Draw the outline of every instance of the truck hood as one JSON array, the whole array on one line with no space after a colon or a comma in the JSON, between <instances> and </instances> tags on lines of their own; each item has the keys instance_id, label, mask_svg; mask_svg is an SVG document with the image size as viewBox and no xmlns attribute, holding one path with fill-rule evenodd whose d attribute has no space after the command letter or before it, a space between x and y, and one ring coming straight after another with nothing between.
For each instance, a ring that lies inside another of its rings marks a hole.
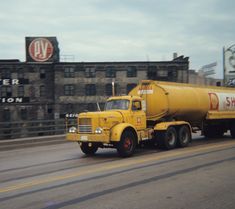
<instances>
[{"instance_id":1,"label":"truck hood","mask_svg":"<svg viewBox=\"0 0 235 209\"><path fill-rule=\"evenodd\" d=\"M124 121L124 118L122 112L117 110L118 111L113 111L113 110L111 111L93 112L80 113L78 117L79 121L79 124L84 125L92 125L92 126L94 130L99 127L105 130L105 129L109 129L113 127L115 125L120 123ZM87 124L88 123L90 124Z\"/></svg>"}]
</instances>

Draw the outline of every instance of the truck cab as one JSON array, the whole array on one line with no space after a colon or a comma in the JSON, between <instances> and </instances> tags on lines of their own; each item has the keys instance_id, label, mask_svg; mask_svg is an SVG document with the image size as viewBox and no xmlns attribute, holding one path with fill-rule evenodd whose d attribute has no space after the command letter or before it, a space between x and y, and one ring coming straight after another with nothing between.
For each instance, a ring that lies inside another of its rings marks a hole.
<instances>
[{"instance_id":1,"label":"truck cab","mask_svg":"<svg viewBox=\"0 0 235 209\"><path fill-rule=\"evenodd\" d=\"M123 122L128 123L133 126L134 126L136 130L146 129L146 115L142 107L143 106L142 104L143 100L139 97L127 96L126 97L122 96L123 97L111 97L111 98L107 100L105 107L105 111L113 111L121 113L121 114L123 118Z\"/></svg>"},{"instance_id":2,"label":"truck cab","mask_svg":"<svg viewBox=\"0 0 235 209\"><path fill-rule=\"evenodd\" d=\"M134 151L136 146L140 141L148 139L148 133L146 130L146 117L144 100L140 97L136 96L116 96L114 97L110 97L106 102L104 111L96 112L88 112L80 113L77 118L77 122L76 126L71 127L67 129L67 135L66 133L67 140L74 141L78 142L83 152L88 155L91 155L95 153L99 147L111 147L116 148L120 156L126 157L132 155Z\"/></svg>"}]
</instances>

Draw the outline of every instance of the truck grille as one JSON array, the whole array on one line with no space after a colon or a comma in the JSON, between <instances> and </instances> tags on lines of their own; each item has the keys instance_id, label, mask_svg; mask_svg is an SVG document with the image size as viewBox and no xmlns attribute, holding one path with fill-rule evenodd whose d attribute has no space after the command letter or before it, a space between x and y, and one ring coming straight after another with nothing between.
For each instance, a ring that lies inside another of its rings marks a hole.
<instances>
[{"instance_id":1,"label":"truck grille","mask_svg":"<svg viewBox=\"0 0 235 209\"><path fill-rule=\"evenodd\" d=\"M79 120L78 131L81 133L91 133L92 131L91 118L80 118Z\"/></svg>"},{"instance_id":2,"label":"truck grille","mask_svg":"<svg viewBox=\"0 0 235 209\"><path fill-rule=\"evenodd\" d=\"M79 125L78 128L79 132L82 133L91 133L92 131L92 126L90 125Z\"/></svg>"}]
</instances>

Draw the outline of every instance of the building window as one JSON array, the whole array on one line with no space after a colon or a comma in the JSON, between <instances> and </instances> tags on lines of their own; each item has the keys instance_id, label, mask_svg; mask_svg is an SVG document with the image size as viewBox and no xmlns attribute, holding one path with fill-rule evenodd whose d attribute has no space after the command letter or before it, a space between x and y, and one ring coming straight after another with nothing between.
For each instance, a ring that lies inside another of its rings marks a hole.
<instances>
[{"instance_id":1,"label":"building window","mask_svg":"<svg viewBox=\"0 0 235 209\"><path fill-rule=\"evenodd\" d=\"M135 87L138 85L134 83L129 83L131 84L127 84L126 91L127 94Z\"/></svg>"},{"instance_id":2,"label":"building window","mask_svg":"<svg viewBox=\"0 0 235 209\"><path fill-rule=\"evenodd\" d=\"M71 113L70 114L74 113L74 105L71 103L69 103L65 105L65 110L66 108L65 112L67 113Z\"/></svg>"},{"instance_id":3,"label":"building window","mask_svg":"<svg viewBox=\"0 0 235 209\"><path fill-rule=\"evenodd\" d=\"M136 66L128 66L127 69L127 77L137 77L137 70Z\"/></svg>"},{"instance_id":4,"label":"building window","mask_svg":"<svg viewBox=\"0 0 235 209\"><path fill-rule=\"evenodd\" d=\"M52 107L48 107L47 112L49 113L47 114L52 114L53 112L53 108Z\"/></svg>"},{"instance_id":5,"label":"building window","mask_svg":"<svg viewBox=\"0 0 235 209\"><path fill-rule=\"evenodd\" d=\"M24 97L24 86L18 86L18 96L20 97Z\"/></svg>"},{"instance_id":6,"label":"building window","mask_svg":"<svg viewBox=\"0 0 235 209\"><path fill-rule=\"evenodd\" d=\"M27 109L26 108L22 108L20 111L20 114L21 120L27 120Z\"/></svg>"},{"instance_id":7,"label":"building window","mask_svg":"<svg viewBox=\"0 0 235 209\"><path fill-rule=\"evenodd\" d=\"M90 111L96 111L97 109L97 108L96 104L92 103L88 103L87 106L87 110Z\"/></svg>"},{"instance_id":8,"label":"building window","mask_svg":"<svg viewBox=\"0 0 235 209\"><path fill-rule=\"evenodd\" d=\"M12 90L11 86L3 86L2 85L1 90L0 94L1 92L1 97L11 97L12 95Z\"/></svg>"},{"instance_id":9,"label":"building window","mask_svg":"<svg viewBox=\"0 0 235 209\"><path fill-rule=\"evenodd\" d=\"M44 85L43 85L41 86L40 87L40 97L45 97L46 95L46 89Z\"/></svg>"},{"instance_id":10,"label":"building window","mask_svg":"<svg viewBox=\"0 0 235 209\"><path fill-rule=\"evenodd\" d=\"M7 122L11 120L11 113L9 109L4 109L3 114L3 121Z\"/></svg>"},{"instance_id":11,"label":"building window","mask_svg":"<svg viewBox=\"0 0 235 209\"><path fill-rule=\"evenodd\" d=\"M112 96L112 91L113 93L112 87L113 89L112 84L106 84L105 87L105 94L108 96ZM114 93L116 96L117 90L117 85L115 82L114 89Z\"/></svg>"},{"instance_id":12,"label":"building window","mask_svg":"<svg viewBox=\"0 0 235 209\"><path fill-rule=\"evenodd\" d=\"M9 70L2 70L1 77L3 79L11 79L11 71Z\"/></svg>"},{"instance_id":13,"label":"building window","mask_svg":"<svg viewBox=\"0 0 235 209\"><path fill-rule=\"evenodd\" d=\"M115 78L116 77L116 73L115 68L114 66L109 66L107 67L106 68L106 77L109 78Z\"/></svg>"},{"instance_id":14,"label":"building window","mask_svg":"<svg viewBox=\"0 0 235 209\"><path fill-rule=\"evenodd\" d=\"M177 70L169 70L168 73L168 79L172 81L177 81L177 74L178 76Z\"/></svg>"},{"instance_id":15,"label":"building window","mask_svg":"<svg viewBox=\"0 0 235 209\"><path fill-rule=\"evenodd\" d=\"M67 96L73 96L75 93L75 86L72 84L68 84L70 85L65 85L64 88L64 95Z\"/></svg>"},{"instance_id":16,"label":"building window","mask_svg":"<svg viewBox=\"0 0 235 209\"><path fill-rule=\"evenodd\" d=\"M158 70L157 72L157 76L160 77L167 77L168 75L168 71L166 70Z\"/></svg>"},{"instance_id":17,"label":"building window","mask_svg":"<svg viewBox=\"0 0 235 209\"><path fill-rule=\"evenodd\" d=\"M45 79L46 78L46 74L45 69L40 69L40 79Z\"/></svg>"},{"instance_id":18,"label":"building window","mask_svg":"<svg viewBox=\"0 0 235 209\"><path fill-rule=\"evenodd\" d=\"M22 72L18 72L18 79L24 79L24 73ZM21 68L20 70L22 70Z\"/></svg>"},{"instance_id":19,"label":"building window","mask_svg":"<svg viewBox=\"0 0 235 209\"><path fill-rule=\"evenodd\" d=\"M112 94L112 84L106 84L105 87L105 92L107 96L111 96Z\"/></svg>"},{"instance_id":20,"label":"building window","mask_svg":"<svg viewBox=\"0 0 235 209\"><path fill-rule=\"evenodd\" d=\"M67 78L74 78L75 76L75 71L74 67L65 67L64 72L64 77Z\"/></svg>"},{"instance_id":21,"label":"building window","mask_svg":"<svg viewBox=\"0 0 235 209\"><path fill-rule=\"evenodd\" d=\"M101 102L103 103L99 103L100 110L104 110L105 104L106 103Z\"/></svg>"},{"instance_id":22,"label":"building window","mask_svg":"<svg viewBox=\"0 0 235 209\"><path fill-rule=\"evenodd\" d=\"M148 79L155 80L157 79L157 67L155 66L149 66L148 68L147 75Z\"/></svg>"},{"instance_id":23,"label":"building window","mask_svg":"<svg viewBox=\"0 0 235 209\"><path fill-rule=\"evenodd\" d=\"M85 87L85 95L90 96L96 95L96 85L94 84L87 84Z\"/></svg>"},{"instance_id":24,"label":"building window","mask_svg":"<svg viewBox=\"0 0 235 209\"><path fill-rule=\"evenodd\" d=\"M96 72L95 68L91 68L87 67L86 69L85 67L85 77L90 78L95 77L96 76Z\"/></svg>"},{"instance_id":25,"label":"building window","mask_svg":"<svg viewBox=\"0 0 235 209\"><path fill-rule=\"evenodd\" d=\"M36 90L34 86L30 86L29 89L29 95L31 98L35 98L36 92L35 94Z\"/></svg>"}]
</instances>

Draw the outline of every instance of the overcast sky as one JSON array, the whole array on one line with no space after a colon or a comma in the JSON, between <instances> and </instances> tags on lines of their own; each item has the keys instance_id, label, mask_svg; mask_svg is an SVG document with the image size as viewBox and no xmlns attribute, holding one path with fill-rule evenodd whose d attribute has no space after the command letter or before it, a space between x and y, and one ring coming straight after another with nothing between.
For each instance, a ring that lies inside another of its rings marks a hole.
<instances>
[{"instance_id":1,"label":"overcast sky","mask_svg":"<svg viewBox=\"0 0 235 209\"><path fill-rule=\"evenodd\" d=\"M0 59L19 59L25 62L25 36L56 36L58 40L61 55L75 55L75 61L154 61L171 60L174 52L186 56L190 57L190 68L197 70L204 65L214 62L218 62L217 71L217 77L222 75L222 50L223 46L228 47L235 43L235 1L231 0L159 0L36 0L1 0L0 13Z\"/></svg>"}]
</instances>

